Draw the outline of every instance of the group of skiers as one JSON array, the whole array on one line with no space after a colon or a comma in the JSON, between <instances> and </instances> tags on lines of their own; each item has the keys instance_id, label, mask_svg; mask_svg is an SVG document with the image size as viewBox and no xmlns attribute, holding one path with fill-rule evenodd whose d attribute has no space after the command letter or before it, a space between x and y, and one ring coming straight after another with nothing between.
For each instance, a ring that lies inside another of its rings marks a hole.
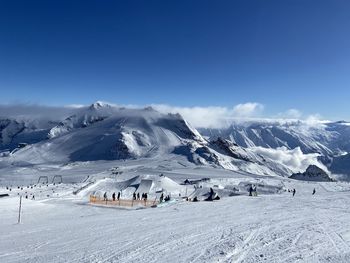
<instances>
[{"instance_id":1,"label":"group of skiers","mask_svg":"<svg viewBox=\"0 0 350 263\"><path fill-rule=\"evenodd\" d=\"M142 200L147 201L148 195L147 193L142 193L141 197L140 198L140 193L138 193L134 192L133 195L133 200ZM121 196L121 192L119 191L117 195L116 195L115 191L112 195L112 200L115 201L119 201ZM109 201L108 200L107 192L105 192L103 196L103 200L105 201Z\"/></svg>"},{"instance_id":2,"label":"group of skiers","mask_svg":"<svg viewBox=\"0 0 350 263\"><path fill-rule=\"evenodd\" d=\"M147 201L148 195L147 193L142 193L141 198L140 197L140 193L137 193L137 195L135 191L133 194L133 200L142 200Z\"/></svg>"},{"instance_id":3,"label":"group of skiers","mask_svg":"<svg viewBox=\"0 0 350 263\"><path fill-rule=\"evenodd\" d=\"M114 192L112 195L112 199L113 201L117 200L115 199L120 200L121 194L120 190L117 195L117 199L116 197L116 193ZM104 200L104 201L108 201L107 194L107 192L105 192L103 196Z\"/></svg>"},{"instance_id":4,"label":"group of skiers","mask_svg":"<svg viewBox=\"0 0 350 263\"><path fill-rule=\"evenodd\" d=\"M170 199L170 195L168 195L164 197L164 194L163 191L159 199L159 200L161 204L164 200L164 202L170 201L171 197Z\"/></svg>"}]
</instances>

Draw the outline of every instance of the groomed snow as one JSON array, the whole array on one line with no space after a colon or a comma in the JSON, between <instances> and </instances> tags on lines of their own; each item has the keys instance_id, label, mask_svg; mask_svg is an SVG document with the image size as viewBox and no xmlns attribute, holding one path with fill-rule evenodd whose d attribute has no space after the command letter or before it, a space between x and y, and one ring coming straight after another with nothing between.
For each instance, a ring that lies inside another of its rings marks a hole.
<instances>
[{"instance_id":1,"label":"groomed snow","mask_svg":"<svg viewBox=\"0 0 350 263\"><path fill-rule=\"evenodd\" d=\"M295 198L287 191L276 193L272 191L250 198L244 191L241 195L226 197L214 202L188 202L180 200L158 208L136 209L123 209L92 206L87 203L87 196L83 194L73 195L72 192L83 186L90 180L96 180L94 183L118 180L122 181L138 174L149 180L159 177L160 170L147 168L147 163L129 162L128 169L120 167L114 170L125 171L113 179L103 162L97 165L79 163L65 170L60 167L64 181L76 177L82 180L76 184L43 185L32 190L37 200L23 199L22 224L17 224L18 205L19 199L17 195L18 189L8 191L2 185L0 193L11 193L10 197L0 198L0 230L1 234L0 251L0 262L201 262L350 262L350 183L314 183L302 182L276 177L265 177L231 172L220 169L202 168L194 167L166 169L166 163L160 166L165 175L157 187L170 187L175 192L178 184L186 178L192 179L211 178L209 182L203 183L203 188L211 186L215 189L227 189L242 182L250 182L266 185L268 189L277 189L282 185L284 190L296 188ZM47 168L46 173L54 175L57 171L53 166L51 171ZM87 171L94 171L95 174L87 178ZM316 188L316 195L311 195L313 188Z\"/></svg>"}]
</instances>

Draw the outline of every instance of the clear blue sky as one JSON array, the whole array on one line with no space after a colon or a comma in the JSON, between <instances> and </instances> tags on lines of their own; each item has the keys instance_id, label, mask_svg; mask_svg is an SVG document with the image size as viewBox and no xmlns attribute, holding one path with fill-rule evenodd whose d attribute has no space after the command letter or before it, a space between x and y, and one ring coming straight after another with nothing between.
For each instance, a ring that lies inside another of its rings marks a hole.
<instances>
[{"instance_id":1,"label":"clear blue sky","mask_svg":"<svg viewBox=\"0 0 350 263\"><path fill-rule=\"evenodd\" d=\"M232 106L238 103L257 102L264 104L268 114L273 114L295 107L306 113L317 112L328 118L350 118L349 104L350 96L350 1L294 0L241 0L219 1L163 0L155 1L111 0L81 1L67 0L23 1L9 0L0 2L0 103L29 102L52 105L83 104L101 100L124 104L135 104L164 103L180 106Z\"/></svg>"}]
</instances>

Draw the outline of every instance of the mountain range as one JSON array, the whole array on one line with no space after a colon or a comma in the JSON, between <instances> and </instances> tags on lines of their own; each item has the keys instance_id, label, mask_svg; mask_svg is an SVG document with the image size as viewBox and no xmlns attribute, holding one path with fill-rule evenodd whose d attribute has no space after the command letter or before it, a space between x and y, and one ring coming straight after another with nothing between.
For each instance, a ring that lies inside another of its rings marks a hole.
<instances>
[{"instance_id":1,"label":"mountain range","mask_svg":"<svg viewBox=\"0 0 350 263\"><path fill-rule=\"evenodd\" d=\"M350 175L350 123L342 121L338 122L319 122L311 124L301 120L260 120L235 122L227 128L195 129L180 114L167 114L159 112L151 107L136 109L113 106L102 102L97 102L89 106L79 108L71 115L62 120L53 120L9 118L3 115L0 119L0 162L10 162L25 165L32 165L46 163L62 163L82 161L115 160L147 158L155 158L161 160L165 158L179 158L196 165L208 165L232 170L264 175L274 175L289 176L295 173L302 173L311 165L316 165L324 170L329 174L338 174L346 177Z\"/></svg>"}]
</instances>

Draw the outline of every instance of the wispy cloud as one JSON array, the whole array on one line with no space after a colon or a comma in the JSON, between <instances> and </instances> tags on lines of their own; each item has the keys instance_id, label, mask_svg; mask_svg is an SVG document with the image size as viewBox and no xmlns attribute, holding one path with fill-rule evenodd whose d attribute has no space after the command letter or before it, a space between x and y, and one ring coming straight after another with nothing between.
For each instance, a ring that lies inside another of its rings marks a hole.
<instances>
[{"instance_id":1,"label":"wispy cloud","mask_svg":"<svg viewBox=\"0 0 350 263\"><path fill-rule=\"evenodd\" d=\"M214 107L216 106L208 107L176 107L168 105L162 104L152 104L151 106L157 110L164 113L179 113L195 127L198 128L220 128L229 126L232 122L232 121L236 119L256 117L260 115L265 107L259 103L250 103L238 104L232 108L224 107Z\"/></svg>"},{"instance_id":2,"label":"wispy cloud","mask_svg":"<svg viewBox=\"0 0 350 263\"><path fill-rule=\"evenodd\" d=\"M182 107L163 104L137 105L126 105L103 102L95 102L102 104L108 104L114 107L136 108L140 109L146 106L150 106L162 113L179 113L196 128L222 128L227 127L236 122L262 121L269 122L295 122L295 120L303 120L306 124L314 125L322 123L322 117L318 114L309 115L305 116L299 109L290 109L273 117L267 117L264 113L265 106L257 102L250 102L238 104L232 107L225 107L215 106L201 107L197 106L191 107ZM90 105L77 104L67 105L59 107L22 103L24 104L16 104L0 105L0 118L6 118L29 119L38 119L60 121Z\"/></svg>"}]
</instances>

